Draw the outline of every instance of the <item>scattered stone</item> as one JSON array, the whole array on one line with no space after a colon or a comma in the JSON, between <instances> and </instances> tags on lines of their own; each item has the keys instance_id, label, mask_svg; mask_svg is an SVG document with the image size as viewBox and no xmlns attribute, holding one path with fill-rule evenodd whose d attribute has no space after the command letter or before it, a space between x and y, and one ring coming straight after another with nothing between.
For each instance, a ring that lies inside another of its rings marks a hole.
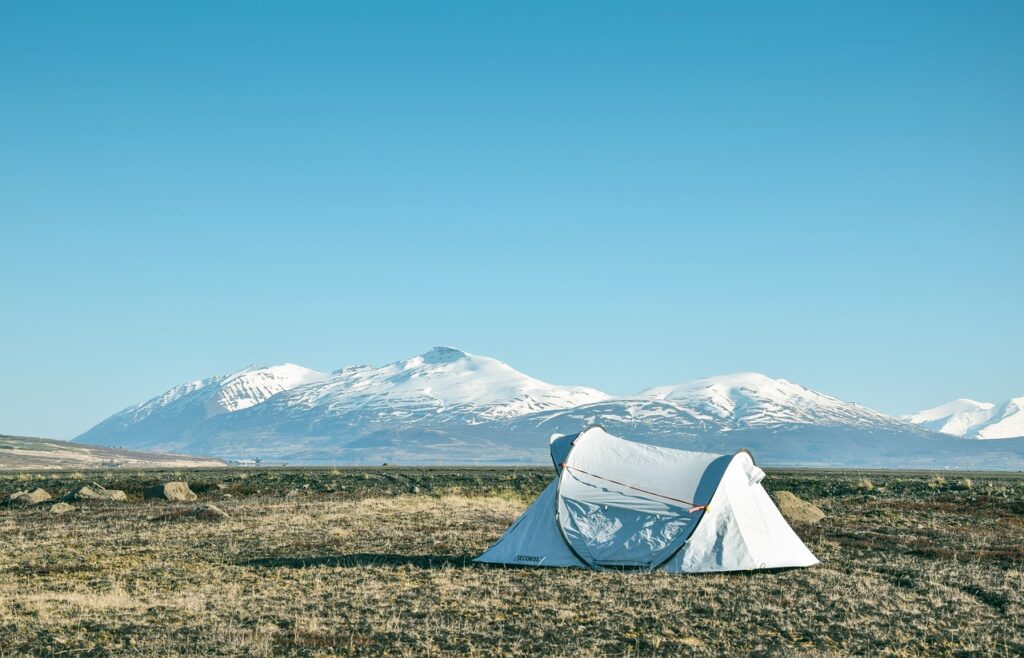
<instances>
[{"instance_id":1,"label":"scattered stone","mask_svg":"<svg viewBox=\"0 0 1024 658\"><path fill-rule=\"evenodd\" d=\"M205 504L195 507L190 511L190 515L194 517L209 520L225 520L229 518L229 514L220 508L212 504Z\"/></svg>"},{"instance_id":2,"label":"scattered stone","mask_svg":"<svg viewBox=\"0 0 1024 658\"><path fill-rule=\"evenodd\" d=\"M203 504L187 509L175 509L166 513L150 518L150 521L158 522L167 521L174 521L192 519L215 521L220 521L225 520L230 517L223 509L211 504Z\"/></svg>"},{"instance_id":3,"label":"scattered stone","mask_svg":"<svg viewBox=\"0 0 1024 658\"><path fill-rule=\"evenodd\" d=\"M109 490L94 482L90 484L80 486L70 492L61 499L66 502L78 501L99 500L126 501L127 497L123 490Z\"/></svg>"},{"instance_id":4,"label":"scattered stone","mask_svg":"<svg viewBox=\"0 0 1024 658\"><path fill-rule=\"evenodd\" d=\"M77 508L67 503L63 502L59 502L50 507L50 512L54 514L62 514L73 511Z\"/></svg>"},{"instance_id":5,"label":"scattered stone","mask_svg":"<svg viewBox=\"0 0 1024 658\"><path fill-rule=\"evenodd\" d=\"M413 485L409 491L413 494L419 494L421 491L420 487L416 485Z\"/></svg>"},{"instance_id":6,"label":"scattered stone","mask_svg":"<svg viewBox=\"0 0 1024 658\"><path fill-rule=\"evenodd\" d=\"M171 501L192 501L197 500L198 496L192 491L186 482L178 481L166 482L168 483L159 484L146 488L143 493L145 499L159 499Z\"/></svg>"},{"instance_id":7,"label":"scattered stone","mask_svg":"<svg viewBox=\"0 0 1024 658\"><path fill-rule=\"evenodd\" d=\"M41 488L38 488L32 491L22 491L11 494L8 499L9 504L26 505L36 505L48 501L52 498L49 493Z\"/></svg>"},{"instance_id":8,"label":"scattered stone","mask_svg":"<svg viewBox=\"0 0 1024 658\"><path fill-rule=\"evenodd\" d=\"M813 525L824 519L825 514L821 509L809 502L805 501L788 491L779 491L774 494L775 501L780 511L789 523L799 525Z\"/></svg>"}]
</instances>

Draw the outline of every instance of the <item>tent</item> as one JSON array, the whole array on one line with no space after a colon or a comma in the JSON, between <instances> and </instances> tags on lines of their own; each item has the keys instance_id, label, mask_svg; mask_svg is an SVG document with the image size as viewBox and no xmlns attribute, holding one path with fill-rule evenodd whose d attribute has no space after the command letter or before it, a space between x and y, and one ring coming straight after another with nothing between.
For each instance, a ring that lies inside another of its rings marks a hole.
<instances>
[{"instance_id":1,"label":"tent","mask_svg":"<svg viewBox=\"0 0 1024 658\"><path fill-rule=\"evenodd\" d=\"M669 572L710 572L809 566L819 563L782 516L760 483L765 475L745 449L729 456L656 447L617 438L596 425L574 435L552 437L550 449L557 476L501 538L475 560L498 564L605 569L663 570Z\"/></svg>"}]
</instances>

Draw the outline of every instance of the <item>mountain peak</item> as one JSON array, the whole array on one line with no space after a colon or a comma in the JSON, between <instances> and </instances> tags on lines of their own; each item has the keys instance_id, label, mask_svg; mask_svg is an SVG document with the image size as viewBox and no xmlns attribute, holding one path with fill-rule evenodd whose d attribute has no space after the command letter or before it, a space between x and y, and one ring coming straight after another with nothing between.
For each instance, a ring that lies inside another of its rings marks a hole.
<instances>
[{"instance_id":1,"label":"mountain peak","mask_svg":"<svg viewBox=\"0 0 1024 658\"><path fill-rule=\"evenodd\" d=\"M651 388L640 393L640 397L650 397L660 399L669 399L688 398L697 393L710 390L731 396L742 391L759 391L786 388L805 389L782 379L775 379L758 372L739 372L730 374L720 375L690 380L676 384Z\"/></svg>"},{"instance_id":2,"label":"mountain peak","mask_svg":"<svg viewBox=\"0 0 1024 658\"><path fill-rule=\"evenodd\" d=\"M908 421L931 430L972 439L1004 439L1024 436L1024 398L1011 398L999 404L961 398L951 402L904 417Z\"/></svg>"},{"instance_id":3,"label":"mountain peak","mask_svg":"<svg viewBox=\"0 0 1024 658\"><path fill-rule=\"evenodd\" d=\"M380 366L355 366L327 374L288 364L267 367L251 366L235 373L181 385L164 395L115 415L79 437L77 441L207 453L235 458L254 454L313 460L330 458L352 463L386 454L419 461L528 459L535 437L576 432L595 422L641 439L650 438L666 446L693 440L706 447L735 439L771 447L770 457L805 454L787 447L788 436L849 436L858 441L888 435L927 437L931 433L903 421L760 372L738 372L649 389L632 397L614 398L592 388L553 385L524 374L500 360L441 345L424 353ZM1024 417L1017 401L1008 401L990 420L978 438L1015 433L1017 420ZM849 447L838 446L835 459L846 459Z\"/></svg>"},{"instance_id":4,"label":"mountain peak","mask_svg":"<svg viewBox=\"0 0 1024 658\"><path fill-rule=\"evenodd\" d=\"M758 372L740 372L692 380L673 385L652 388L641 392L638 397L661 401L688 409L699 418L725 421L739 427L765 426L785 424L808 424L865 426L900 422L855 403L846 402L804 387L784 379L777 379Z\"/></svg>"},{"instance_id":5,"label":"mountain peak","mask_svg":"<svg viewBox=\"0 0 1024 658\"><path fill-rule=\"evenodd\" d=\"M448 346L437 346L420 356L424 363L433 364L451 363L471 356L459 349Z\"/></svg>"},{"instance_id":6,"label":"mountain peak","mask_svg":"<svg viewBox=\"0 0 1024 658\"><path fill-rule=\"evenodd\" d=\"M919 424L948 418L957 414L974 413L992 409L995 405L991 403L978 401L966 398L959 398L950 402L906 416L907 420Z\"/></svg>"}]
</instances>

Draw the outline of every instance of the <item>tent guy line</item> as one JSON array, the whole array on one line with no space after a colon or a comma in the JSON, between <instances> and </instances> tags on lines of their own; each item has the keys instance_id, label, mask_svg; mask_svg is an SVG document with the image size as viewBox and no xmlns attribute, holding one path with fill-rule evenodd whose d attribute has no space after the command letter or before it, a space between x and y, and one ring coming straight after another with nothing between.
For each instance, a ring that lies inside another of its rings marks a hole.
<instances>
[{"instance_id":1,"label":"tent guy line","mask_svg":"<svg viewBox=\"0 0 1024 658\"><path fill-rule=\"evenodd\" d=\"M706 509L709 504L699 505L693 502L677 498L651 491L588 472L578 468L570 466L565 463L561 463L562 468L577 472L592 477L637 491L643 493L655 496L683 504L689 506L689 512L692 513Z\"/></svg>"}]
</instances>

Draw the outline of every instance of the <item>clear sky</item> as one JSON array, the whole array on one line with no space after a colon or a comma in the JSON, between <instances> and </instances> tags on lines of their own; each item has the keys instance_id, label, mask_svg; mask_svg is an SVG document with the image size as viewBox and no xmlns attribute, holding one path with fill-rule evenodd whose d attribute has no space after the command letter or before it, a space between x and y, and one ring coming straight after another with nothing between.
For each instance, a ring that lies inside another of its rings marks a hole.
<instances>
[{"instance_id":1,"label":"clear sky","mask_svg":"<svg viewBox=\"0 0 1024 658\"><path fill-rule=\"evenodd\" d=\"M553 383L590 385L617 394L714 374L753 369L889 412L903 413L963 396L994 401L1024 394L1024 3L974 1L745 2L676 0L645 2L48 2L0 2L0 432L70 438L111 413L187 380L285 360L324 370L360 363L387 363L445 343L490 356Z\"/></svg>"}]
</instances>

